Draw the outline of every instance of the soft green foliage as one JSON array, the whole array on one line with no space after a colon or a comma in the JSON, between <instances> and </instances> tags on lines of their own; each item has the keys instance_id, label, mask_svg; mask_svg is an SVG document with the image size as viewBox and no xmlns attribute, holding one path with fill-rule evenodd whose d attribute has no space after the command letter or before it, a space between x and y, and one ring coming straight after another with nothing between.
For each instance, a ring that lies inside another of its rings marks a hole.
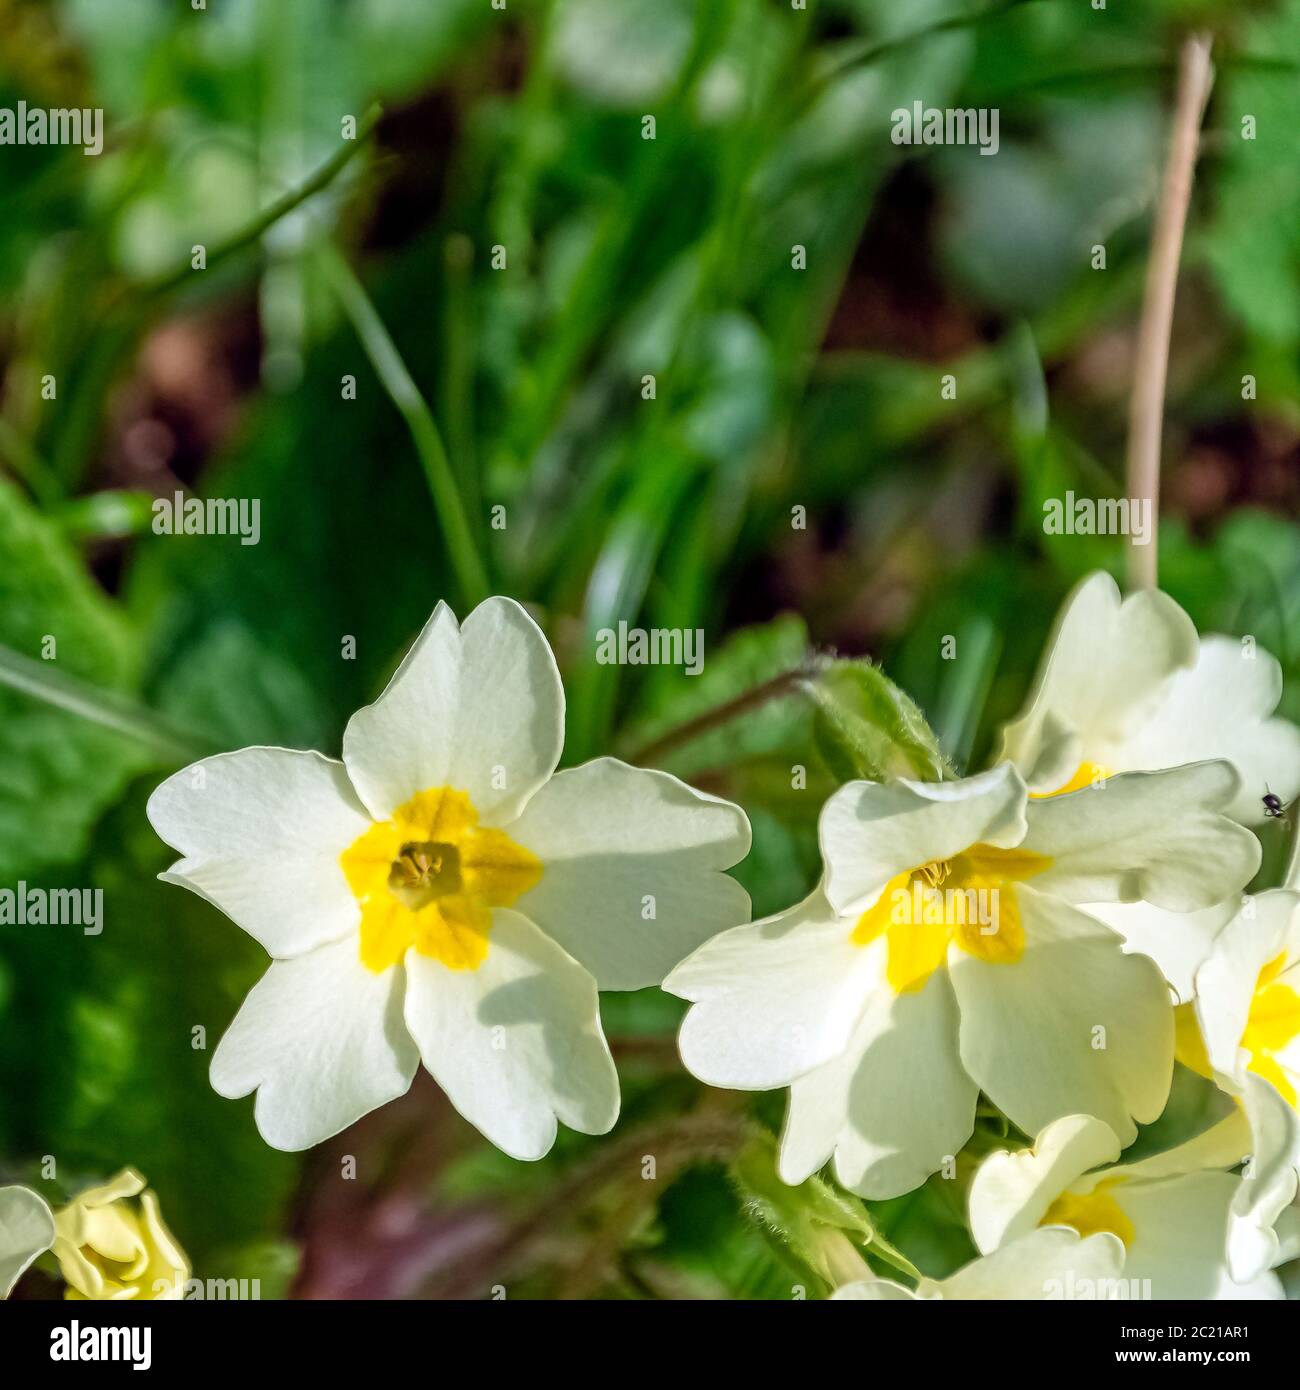
<instances>
[{"instance_id":1,"label":"soft green foliage","mask_svg":"<svg viewBox=\"0 0 1300 1390\"><path fill-rule=\"evenodd\" d=\"M1195 20L1214 25L1219 76L1189 235L1170 375L1160 579L1202 630L1252 635L1283 663L1286 715L1300 720L1300 533L1297 492L1300 200L1294 105L1300 3L1089 5L1058 0L808 0L510 0L218 0L201 13L165 0L0 0L0 107L27 100L106 107L107 153L0 147L0 515L0 645L34 660L56 638L55 670L215 748L267 742L337 753L347 715L376 695L439 598L464 606L444 505L387 390L407 372L439 434L472 547L493 589L529 604L556 648L568 699L567 764L606 753L664 768L746 808L755 850L737 870L759 917L795 903L817 883L816 814L847 777L938 779L983 765L999 724L1019 707L1060 597L1089 568L1123 569L1119 539L1044 534L1045 498L1120 495L1129 366L1177 34ZM212 906L153 879L171 861L142 814L149 789L181 759L0 685L0 882L99 885L106 895L104 935L0 926L0 1180L35 1181L44 1154L59 1159L52 1199L130 1163L144 1171L202 1277L262 1278L264 1297L287 1289L305 1246L314 1290L481 1297L498 1276L540 1296L790 1298L796 1284L826 1292L848 1241L878 1273L944 1276L973 1255L961 1210L974 1156L1028 1141L985 1112L956 1174L884 1204L849 1199L824 1175L785 1190L771 1171L780 1096L711 1098L683 1072L672 1041L683 1007L656 989L601 1001L625 1089L622 1120L606 1141L572 1136L532 1167L487 1150L430 1085L305 1159L271 1151L253 1129L252 1101L222 1101L206 1082L210 1052L266 956ZM339 150L341 122L379 100L385 120L329 186L212 272L187 274L192 245L218 246ZM888 113L916 100L1001 107L1002 153L895 147ZM199 496L259 499L262 540L153 534L147 499L183 487ZM704 672L596 663L596 634L619 623L704 630ZM1157 1152L1206 1127L1214 1098L1182 1071L1168 1109L1132 1152ZM371 320L342 303L328 258L341 255L363 286L393 355L357 337ZM1275 882L1286 842L1270 825L1262 881ZM337 1181L341 1155L356 1150L374 1183ZM400 1227L423 1254L397 1261L382 1234Z\"/></svg>"},{"instance_id":2,"label":"soft green foliage","mask_svg":"<svg viewBox=\"0 0 1300 1390\"><path fill-rule=\"evenodd\" d=\"M0 957L22 983L0 1017L0 1088L7 1097L23 1096L22 1106L7 1104L0 1116L6 1152L35 1160L48 1153L58 1161L56 1182L43 1189L53 1200L127 1164L140 1168L159 1193L172 1226L202 1259L202 1277L252 1277L238 1247L283 1230L283 1212L298 1160L269 1149L253 1127L250 1105L234 1109L206 1084L208 1058L237 1004L259 973L261 952L244 934L191 895L177 894L154 877L168 861L141 816L140 787L101 826L92 855L80 873L104 891L103 935L84 938L75 926L0 927ZM28 1182L37 1176L34 1162L18 1172Z\"/></svg>"},{"instance_id":3,"label":"soft green foliage","mask_svg":"<svg viewBox=\"0 0 1300 1390\"><path fill-rule=\"evenodd\" d=\"M139 750L122 739L11 691L0 689L0 881L5 882L53 866L66 867L81 858L96 818L120 793L133 766L140 764ZM134 684L140 651L129 625L86 573L79 556L58 529L31 507L12 484L0 480L0 643L30 658L44 658L52 671L71 673L109 690Z\"/></svg>"},{"instance_id":4,"label":"soft green foliage","mask_svg":"<svg viewBox=\"0 0 1300 1390\"><path fill-rule=\"evenodd\" d=\"M1207 237L1206 252L1223 293L1263 348L1294 343L1300 334L1300 275L1297 271L1300 237L1300 173L1293 157L1291 110L1294 73L1262 64L1259 69L1230 74L1225 84L1222 118L1226 164L1218 204ZM1294 54L1300 44L1300 6L1289 2L1245 25L1243 37L1251 51L1262 56ZM1288 364L1279 353L1275 368L1286 372ZM1297 383L1291 362L1289 388L1294 391ZM1262 360L1273 367L1272 354Z\"/></svg>"}]
</instances>

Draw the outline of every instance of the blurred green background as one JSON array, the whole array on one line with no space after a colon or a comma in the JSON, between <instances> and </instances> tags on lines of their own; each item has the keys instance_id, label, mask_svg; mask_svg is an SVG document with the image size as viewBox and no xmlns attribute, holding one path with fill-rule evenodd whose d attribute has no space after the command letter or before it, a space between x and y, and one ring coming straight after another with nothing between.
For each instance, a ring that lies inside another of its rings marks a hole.
<instances>
[{"instance_id":1,"label":"blurred green background","mask_svg":"<svg viewBox=\"0 0 1300 1390\"><path fill-rule=\"evenodd\" d=\"M265 959L218 911L153 879L172 859L143 818L144 799L186 747L279 743L337 753L346 716L375 694L439 598L463 611L487 589L529 602L557 648L570 705L566 763L606 752L647 757L747 807L756 849L739 871L761 915L802 896L816 875L814 819L829 776L811 745L808 713L787 698L706 737L655 747L675 727L800 663L809 645L873 657L918 700L957 766L976 765L1021 699L1059 599L1090 568L1123 569L1117 540L1043 534L1044 498L1121 495L1128 383L1177 45L1189 25L1214 29L1218 70L1184 255L1170 368L1159 572L1202 629L1254 634L1287 668L1286 714L1300 717L1300 151L1296 140L1300 4L1014 0L507 0L207 0L0 0L0 105L104 107L105 152L0 145L0 663L58 644L46 700L0 687L0 884L103 887L106 931L0 926L0 1180L36 1181L42 1156L58 1158L54 1199L129 1163L144 1171L201 1276L259 1278L265 1296L437 1296L789 1297L795 1283L819 1293L818 1242L771 1239L791 1215L764 1181L748 1126L777 1123L781 1099L707 1095L679 1069L672 1040L680 1005L655 991L602 1001L624 1085L624 1118L603 1141L565 1134L547 1161L520 1165L490 1150L427 1083L305 1157L272 1152L254 1131L251 1101L221 1101L206 1082L210 1051ZM953 1199L934 1183L871 1214L928 1274L944 1274L970 1254ZM597 664L594 633L619 621L705 630L705 673ZM261 540L152 534L150 500L179 490L260 500ZM890 112L914 103L999 108L1000 151L892 145ZM260 214L325 166L323 185L257 236ZM373 140L340 140L376 101L383 109ZM791 764L810 766L810 792L790 792ZM359 1177L339 1180L341 1154L358 1155Z\"/></svg>"}]
</instances>

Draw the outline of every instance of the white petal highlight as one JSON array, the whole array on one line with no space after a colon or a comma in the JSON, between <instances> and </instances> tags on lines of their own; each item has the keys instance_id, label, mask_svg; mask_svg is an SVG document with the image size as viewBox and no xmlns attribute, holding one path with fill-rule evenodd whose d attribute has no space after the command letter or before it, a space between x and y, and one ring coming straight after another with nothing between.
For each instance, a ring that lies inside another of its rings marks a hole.
<instances>
[{"instance_id":1,"label":"white petal highlight","mask_svg":"<svg viewBox=\"0 0 1300 1390\"><path fill-rule=\"evenodd\" d=\"M339 864L339 856L372 823L354 794L342 764L312 752L256 747L206 759L171 776L154 791L147 805L147 816L162 839L186 856L159 877L195 891L228 915L276 957L295 956L356 929L360 912Z\"/></svg>"},{"instance_id":2,"label":"white petal highlight","mask_svg":"<svg viewBox=\"0 0 1300 1390\"><path fill-rule=\"evenodd\" d=\"M1207 762L1156 773L1133 773L1110 778L1102 785L1032 802L1023 848L1051 857L1053 865L1035 878L1035 887L1075 903L1147 901L1178 912L1208 908L1240 891L1259 868L1260 848L1254 836L1219 812L1236 794L1240 781L1228 762Z\"/></svg>"},{"instance_id":3,"label":"white petal highlight","mask_svg":"<svg viewBox=\"0 0 1300 1390\"><path fill-rule=\"evenodd\" d=\"M514 1158L534 1161L547 1153L555 1140L558 1120L583 1133L602 1134L613 1126L619 1110L618 1078L600 1023L596 984L590 974L531 922L515 911L495 909L487 958L477 970L456 971L411 950L406 959L408 981L405 1018L425 1065L458 1111L498 1147Z\"/></svg>"},{"instance_id":4,"label":"white petal highlight","mask_svg":"<svg viewBox=\"0 0 1300 1390\"><path fill-rule=\"evenodd\" d=\"M1169 1092L1173 1066L1174 1020L1168 989L1152 960L1123 952L1115 933L1069 905L1020 883L1015 889L1025 927L1026 949L1015 962L989 963L953 948L949 956L949 968L961 1013L961 1056L967 1071L1020 1129L1034 1135L1065 1114L1087 1113L1107 1123L1125 1146L1136 1136L1134 1119L1147 1124L1160 1116Z\"/></svg>"},{"instance_id":5,"label":"white petal highlight","mask_svg":"<svg viewBox=\"0 0 1300 1390\"><path fill-rule=\"evenodd\" d=\"M843 915L857 915L874 903L889 880L902 871L950 858L978 842L1004 848L1016 846L1025 834L1027 792L1018 772L1008 762L975 776L944 783L921 783L902 780L887 785L861 781L845 784L827 800L819 822L819 838L826 869L823 887L828 901Z\"/></svg>"},{"instance_id":6,"label":"white petal highlight","mask_svg":"<svg viewBox=\"0 0 1300 1390\"><path fill-rule=\"evenodd\" d=\"M55 1237L55 1227L53 1215L48 1205L36 1192L21 1186L0 1187L0 1299L6 1298L18 1280L35 1259L51 1247Z\"/></svg>"},{"instance_id":7,"label":"white petal highlight","mask_svg":"<svg viewBox=\"0 0 1300 1390\"><path fill-rule=\"evenodd\" d=\"M418 1062L417 1051L402 1022L403 974L399 968L376 974L362 966L355 935L290 960L275 961L250 993L219 1044L211 1063L211 1083L218 1093L232 1099L256 1090L255 1116L259 1130L270 1145L281 1150L300 1150L318 1143L408 1090Z\"/></svg>"},{"instance_id":8,"label":"white petal highlight","mask_svg":"<svg viewBox=\"0 0 1300 1390\"><path fill-rule=\"evenodd\" d=\"M921 1279L914 1294L887 1280L860 1280L837 1289L831 1297L844 1300L956 1299L961 1300L1020 1300L1043 1301L1108 1298L1124 1267L1124 1246L1108 1232L1082 1238L1071 1229L1052 1227L1036 1230L990 1254L978 1258L945 1280Z\"/></svg>"},{"instance_id":9,"label":"white petal highlight","mask_svg":"<svg viewBox=\"0 0 1300 1390\"><path fill-rule=\"evenodd\" d=\"M376 819L383 820L418 792L445 785L468 793L484 824L500 827L514 818L557 766L563 742L564 696L554 658L543 634L521 605L508 598L493 597L480 604L459 628L448 606L440 603L377 702L354 713L343 735L343 758L357 791Z\"/></svg>"},{"instance_id":10,"label":"white petal highlight","mask_svg":"<svg viewBox=\"0 0 1300 1390\"><path fill-rule=\"evenodd\" d=\"M853 923L836 915L819 891L788 912L722 933L697 950L666 978L664 989L694 1003L679 1033L679 1048L686 1068L710 1085L745 1090L781 1087L843 1053L872 991L884 975L884 940L862 947L852 943Z\"/></svg>"},{"instance_id":11,"label":"white petal highlight","mask_svg":"<svg viewBox=\"0 0 1300 1390\"><path fill-rule=\"evenodd\" d=\"M1133 1224L1134 1234L1126 1252L1125 1277L1150 1282L1149 1296L1156 1299L1218 1300L1223 1299L1277 1300L1284 1297L1278 1277L1264 1271L1245 1283L1234 1282L1228 1272L1226 1247L1229 1209L1242 1180L1225 1172L1188 1173L1156 1181L1118 1184L1111 1193Z\"/></svg>"},{"instance_id":12,"label":"white petal highlight","mask_svg":"<svg viewBox=\"0 0 1300 1390\"><path fill-rule=\"evenodd\" d=\"M938 969L919 992L897 994L885 984L876 989L845 1053L793 1082L780 1151L779 1174L788 1184L801 1182L833 1156L836 1176L842 1185L869 1199L887 1199L915 1189L959 1151L972 1132L979 1089L962 1068L958 1054L958 1014L947 972Z\"/></svg>"},{"instance_id":13,"label":"white petal highlight","mask_svg":"<svg viewBox=\"0 0 1300 1390\"><path fill-rule=\"evenodd\" d=\"M1283 951L1297 915L1300 896L1287 890L1271 890L1251 897L1217 936L1209 956L1196 975L1196 1012L1208 1059L1222 1085L1233 1091L1240 1088L1243 1054L1240 1046L1261 970Z\"/></svg>"},{"instance_id":14,"label":"white petal highlight","mask_svg":"<svg viewBox=\"0 0 1300 1390\"><path fill-rule=\"evenodd\" d=\"M1147 903L1091 903L1082 905L1082 910L1106 924L1122 938L1129 950L1143 954L1154 960L1180 1002L1188 1002L1193 998L1195 973L1208 957L1218 934L1239 909L1239 899L1234 897L1198 911L1176 912Z\"/></svg>"},{"instance_id":15,"label":"white petal highlight","mask_svg":"<svg viewBox=\"0 0 1300 1390\"><path fill-rule=\"evenodd\" d=\"M1121 600L1118 586L1108 574L1097 572L1085 578L1067 598L1047 646L1036 684L1025 711L1004 728L1000 756L1017 763L1033 791L1048 792L1065 783L1084 759L1118 770L1129 770L1130 764L1115 761L1118 751L1166 695L1171 677L1196 662L1197 637L1194 625L1176 602L1158 590L1143 590Z\"/></svg>"},{"instance_id":16,"label":"white petal highlight","mask_svg":"<svg viewBox=\"0 0 1300 1390\"><path fill-rule=\"evenodd\" d=\"M539 857L545 869L539 882L516 906L594 975L601 989L628 990L659 984L672 967L719 931L749 921L749 895L723 871L744 857L750 845L749 824L741 808L696 791L671 775L602 758L557 774L532 798L521 817L508 828L512 838Z\"/></svg>"},{"instance_id":17,"label":"white petal highlight","mask_svg":"<svg viewBox=\"0 0 1300 1390\"><path fill-rule=\"evenodd\" d=\"M1106 1232L1082 1238L1074 1231L1050 1226L1035 1231L970 1264L937 1285L943 1298L991 1300L1019 1299L1041 1301L1106 1297L1095 1289L1098 1284L1120 1278L1124 1267L1124 1248L1120 1240Z\"/></svg>"},{"instance_id":18,"label":"white petal highlight","mask_svg":"<svg viewBox=\"0 0 1300 1390\"><path fill-rule=\"evenodd\" d=\"M1268 1081L1249 1073L1242 1080L1242 1101L1250 1123L1253 1153L1232 1202L1228 1239L1229 1269L1235 1281L1249 1283L1293 1251L1282 1252L1276 1229L1296 1198L1300 1175L1300 1116Z\"/></svg>"},{"instance_id":19,"label":"white petal highlight","mask_svg":"<svg viewBox=\"0 0 1300 1390\"><path fill-rule=\"evenodd\" d=\"M1229 759L1241 776L1241 787L1224 812L1246 824L1258 824L1266 818L1262 798L1267 788L1287 804L1300 792L1300 730L1284 718L1270 718L1280 701L1283 681L1279 663L1267 652L1233 638L1209 634L1201 640L1198 658L1193 668L1177 672L1159 709L1129 741L1130 755L1123 768L1156 769L1211 758Z\"/></svg>"},{"instance_id":20,"label":"white petal highlight","mask_svg":"<svg viewBox=\"0 0 1300 1390\"><path fill-rule=\"evenodd\" d=\"M1074 1114L1055 1121L1039 1133L1032 1148L1018 1152L998 1151L990 1154L977 1171L967 1195L971 1234L980 1252L987 1253L1037 1228L1053 1202L1076 1179L1099 1164L1115 1162L1121 1152L1118 1139L1108 1125L1090 1115Z\"/></svg>"}]
</instances>

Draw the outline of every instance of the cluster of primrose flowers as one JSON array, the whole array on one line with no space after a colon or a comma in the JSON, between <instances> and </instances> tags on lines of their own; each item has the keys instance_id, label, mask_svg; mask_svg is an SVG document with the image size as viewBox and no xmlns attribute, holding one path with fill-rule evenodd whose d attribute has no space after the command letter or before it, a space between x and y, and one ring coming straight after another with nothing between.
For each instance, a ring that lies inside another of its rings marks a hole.
<instances>
[{"instance_id":1,"label":"cluster of primrose flowers","mask_svg":"<svg viewBox=\"0 0 1300 1390\"><path fill-rule=\"evenodd\" d=\"M463 1116L509 1156L535 1160L551 1149L559 1121L590 1135L608 1132L618 1117L620 1083L599 1021L598 992L659 985L691 1003L678 1040L685 1067L708 1084L738 1090L790 1089L777 1172L794 1185L829 1165L842 1186L869 1200L902 1195L948 1167L972 1135L981 1092L1033 1145L986 1155L968 1187L969 1228L980 1258L947 1280L903 1285L841 1268L837 1298L1054 1297L1081 1281L1132 1280L1157 1298L1282 1297L1274 1266L1299 1253L1300 895L1286 888L1243 897L1261 862L1251 825L1300 790L1300 731L1273 716L1282 688L1277 662L1226 637L1199 638L1185 612L1158 590L1122 598L1108 576L1092 575L1067 601L1026 709L1004 732L996 765L963 779L848 781L829 798L818 821L823 877L806 900L758 923L729 869L750 849L745 813L666 774L603 757L560 773L565 695L547 640L518 603L491 598L461 624L440 604L383 694L348 722L341 759L265 746L206 759L170 777L149 800L152 825L183 856L164 877L213 902L273 957L213 1055L212 1086L232 1099L255 1091L258 1129L278 1149L309 1148L407 1090L421 1062ZM1166 1108L1176 1057L1224 1091L1226 1117L1178 1147L1126 1164L1123 1151ZM0 1191L0 1230L16 1249L4 1202L26 1204L37 1248L51 1244L25 1188ZM21 1262L0 1249L0 1274Z\"/></svg>"}]
</instances>

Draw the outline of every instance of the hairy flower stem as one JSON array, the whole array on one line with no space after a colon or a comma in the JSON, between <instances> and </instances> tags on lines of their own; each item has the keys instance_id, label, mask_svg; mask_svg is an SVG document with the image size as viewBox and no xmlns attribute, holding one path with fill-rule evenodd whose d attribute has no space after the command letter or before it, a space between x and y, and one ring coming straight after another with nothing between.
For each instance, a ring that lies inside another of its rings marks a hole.
<instances>
[{"instance_id":1,"label":"hairy flower stem","mask_svg":"<svg viewBox=\"0 0 1300 1390\"><path fill-rule=\"evenodd\" d=\"M1127 464L1128 498L1150 500L1152 525L1148 543L1139 545L1132 534L1128 551L1128 580L1130 589L1155 587L1157 580L1157 547L1160 452L1168 357L1177 278L1201 125L1213 80L1210 36L1196 33L1185 41L1181 51L1171 149L1163 180L1148 265L1130 404Z\"/></svg>"},{"instance_id":2,"label":"hairy flower stem","mask_svg":"<svg viewBox=\"0 0 1300 1390\"><path fill-rule=\"evenodd\" d=\"M800 683L816 673L811 665L803 665L785 672L700 715L681 724L631 754L628 761L638 765L651 766L679 748L772 700L792 693Z\"/></svg>"}]
</instances>

